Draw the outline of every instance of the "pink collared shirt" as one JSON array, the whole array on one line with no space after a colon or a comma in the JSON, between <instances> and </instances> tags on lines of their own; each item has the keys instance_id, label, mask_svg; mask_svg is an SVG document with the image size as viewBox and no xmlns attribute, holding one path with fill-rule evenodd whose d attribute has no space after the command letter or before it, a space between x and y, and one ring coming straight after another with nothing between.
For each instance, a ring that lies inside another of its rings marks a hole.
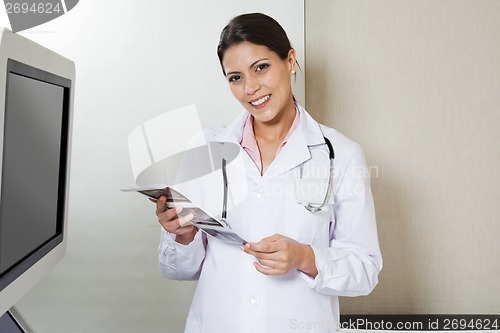
<instances>
[{"instance_id":1,"label":"pink collared shirt","mask_svg":"<svg viewBox=\"0 0 500 333\"><path fill-rule=\"evenodd\" d=\"M242 139L240 144L244 149L253 161L262 175L262 165L259 147L256 141L254 132L253 127L253 116L249 115L244 126L243 131ZM277 157L279 153L286 144L294 130L298 127L300 119L299 112L296 107L296 114L293 122L287 134L279 146L276 152Z\"/></svg>"}]
</instances>

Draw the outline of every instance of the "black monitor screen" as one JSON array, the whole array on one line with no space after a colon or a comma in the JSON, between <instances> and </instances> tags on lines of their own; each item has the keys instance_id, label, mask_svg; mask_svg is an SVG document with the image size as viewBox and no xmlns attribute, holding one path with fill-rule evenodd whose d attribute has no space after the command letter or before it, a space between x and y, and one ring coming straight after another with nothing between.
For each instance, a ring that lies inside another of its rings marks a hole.
<instances>
[{"instance_id":1,"label":"black monitor screen","mask_svg":"<svg viewBox=\"0 0 500 333\"><path fill-rule=\"evenodd\" d=\"M9 312L4 313L0 318L0 332L5 333L22 333L24 332L23 328L19 326L17 322Z\"/></svg>"},{"instance_id":2,"label":"black monitor screen","mask_svg":"<svg viewBox=\"0 0 500 333\"><path fill-rule=\"evenodd\" d=\"M70 80L55 75L9 59L6 81L6 100L5 109L0 203L0 278L0 290L22 273L62 241L63 233L68 127L68 115Z\"/></svg>"}]
</instances>

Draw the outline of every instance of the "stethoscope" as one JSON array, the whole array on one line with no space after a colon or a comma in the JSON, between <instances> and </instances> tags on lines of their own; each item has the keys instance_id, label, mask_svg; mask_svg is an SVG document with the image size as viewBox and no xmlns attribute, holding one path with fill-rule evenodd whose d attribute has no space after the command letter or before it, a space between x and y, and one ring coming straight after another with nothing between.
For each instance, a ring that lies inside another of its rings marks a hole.
<instances>
[{"instance_id":1,"label":"stethoscope","mask_svg":"<svg viewBox=\"0 0 500 333\"><path fill-rule=\"evenodd\" d=\"M325 136L324 139L329 151L329 174L327 188L324 198L322 203L318 205L313 205L310 203L304 206L307 210L313 213L319 212L326 204L331 193L332 187L334 167L334 158L335 156L333 147L330 141ZM299 178L302 179L303 165L300 165L300 174Z\"/></svg>"},{"instance_id":2,"label":"stethoscope","mask_svg":"<svg viewBox=\"0 0 500 333\"><path fill-rule=\"evenodd\" d=\"M331 143L328 138L324 137L324 139L329 151L329 174L327 188L324 198L322 203L314 205L310 203L303 206L310 212L315 213L321 211L325 206L331 194L332 188L333 177L334 167L334 158L335 156L333 147ZM224 190L223 197L223 203L222 216L221 220L227 227L228 225L226 221L227 213L227 207L228 185L228 181L226 169L226 160L223 156L222 160L222 164L223 186ZM302 173L303 164L300 167L300 179L302 179Z\"/></svg>"}]
</instances>

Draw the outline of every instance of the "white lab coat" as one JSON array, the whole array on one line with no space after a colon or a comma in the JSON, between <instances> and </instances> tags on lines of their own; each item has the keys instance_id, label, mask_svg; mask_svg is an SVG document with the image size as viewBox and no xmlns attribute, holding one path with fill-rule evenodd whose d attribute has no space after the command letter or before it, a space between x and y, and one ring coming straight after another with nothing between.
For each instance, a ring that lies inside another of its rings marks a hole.
<instances>
[{"instance_id":1,"label":"white lab coat","mask_svg":"<svg viewBox=\"0 0 500 333\"><path fill-rule=\"evenodd\" d=\"M369 294L378 282L378 275L382 267L382 260L378 242L375 214L368 171L361 147L335 130L319 124L299 105L300 122L287 143L262 176L250 157L242 149L239 155L240 163L230 163L227 168L230 198L235 197L235 190L245 194L242 200L237 200L228 212L227 223L247 241L256 242L263 238L279 233L312 246L319 274L314 279L296 270L280 276L267 276L260 273L253 267L254 257L244 253L239 247L229 245L198 232L193 242L185 246L174 242L174 236L163 230L159 248L160 271L166 278L180 280L199 279L186 324L185 333L217 333L226 332L230 333L337 332L339 316L338 296L356 296ZM328 176L329 158L324 136L331 140L335 153L334 184L328 207L317 213L310 212L295 200L294 181L298 176L299 165L303 164L303 176ZM188 196L195 196L197 202L212 212L220 211L222 204L222 175L216 172L208 191L194 186ZM245 113L228 126L210 130L205 133L207 141L240 143L244 123L249 114ZM188 185L182 191L190 192ZM246 188L233 184L246 184Z\"/></svg>"}]
</instances>

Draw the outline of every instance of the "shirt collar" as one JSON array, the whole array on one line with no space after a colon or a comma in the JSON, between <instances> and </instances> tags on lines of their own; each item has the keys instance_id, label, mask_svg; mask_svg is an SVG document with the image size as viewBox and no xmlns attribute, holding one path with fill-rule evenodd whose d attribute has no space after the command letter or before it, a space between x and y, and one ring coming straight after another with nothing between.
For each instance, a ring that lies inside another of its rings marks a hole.
<instances>
[{"instance_id":1,"label":"shirt collar","mask_svg":"<svg viewBox=\"0 0 500 333\"><path fill-rule=\"evenodd\" d=\"M323 134L319 125L299 103L295 103L300 115L300 121L295 132L301 132L300 136L304 137L305 142L308 146L312 146L324 143ZM232 142L236 144L241 144L243 136L243 131L247 121L250 116L246 110L241 112L240 116L226 126L224 126L225 130L220 131L212 136L210 141L225 142ZM291 136L288 140L294 139Z\"/></svg>"},{"instance_id":2,"label":"shirt collar","mask_svg":"<svg viewBox=\"0 0 500 333\"><path fill-rule=\"evenodd\" d=\"M253 152L258 152L259 150L255 137L253 126L253 116L249 115L247 118L243 128L242 138L240 143L243 148L251 150ZM291 126L285 137L282 142L277 152L278 153L281 149L288 141L295 129L299 126L300 118L298 108L299 107L295 106L296 112L295 117Z\"/></svg>"}]
</instances>

